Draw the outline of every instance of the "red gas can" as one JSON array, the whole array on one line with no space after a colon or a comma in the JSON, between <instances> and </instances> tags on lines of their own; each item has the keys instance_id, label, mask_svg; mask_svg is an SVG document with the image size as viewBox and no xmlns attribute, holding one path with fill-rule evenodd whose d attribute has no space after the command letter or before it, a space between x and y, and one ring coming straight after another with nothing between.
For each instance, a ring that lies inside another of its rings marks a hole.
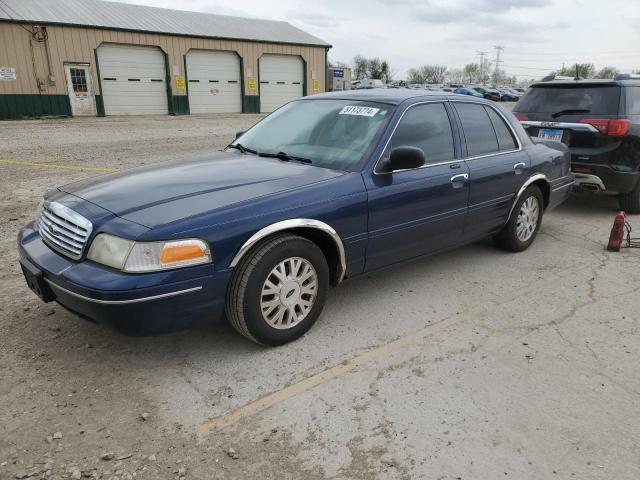
<instances>
[{"instance_id":1,"label":"red gas can","mask_svg":"<svg viewBox=\"0 0 640 480\"><path fill-rule=\"evenodd\" d=\"M625 231L626 216L625 212L620 212L615 217L613 226L611 232L609 241L607 249L610 251L618 252L621 248L624 237Z\"/></svg>"}]
</instances>

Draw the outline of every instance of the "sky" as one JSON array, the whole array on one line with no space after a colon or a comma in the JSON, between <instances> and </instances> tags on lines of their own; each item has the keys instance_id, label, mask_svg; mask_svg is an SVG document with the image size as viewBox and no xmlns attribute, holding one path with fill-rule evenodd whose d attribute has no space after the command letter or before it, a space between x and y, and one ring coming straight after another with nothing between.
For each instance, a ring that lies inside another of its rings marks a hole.
<instances>
[{"instance_id":1,"label":"sky","mask_svg":"<svg viewBox=\"0 0 640 480\"><path fill-rule=\"evenodd\" d=\"M489 60L495 60L495 46L504 46L501 64L508 74L524 78L538 78L561 66L579 62L592 62L599 68L612 65L624 72L640 69L640 0L367 0L317 0L304 2L292 0L116 0L135 4L193 11L285 21L330 43L329 60L350 63L356 54L387 59L396 79L404 79L407 69L426 64L438 64L453 68L460 68L468 63L479 61L478 51L487 52Z\"/></svg>"}]
</instances>

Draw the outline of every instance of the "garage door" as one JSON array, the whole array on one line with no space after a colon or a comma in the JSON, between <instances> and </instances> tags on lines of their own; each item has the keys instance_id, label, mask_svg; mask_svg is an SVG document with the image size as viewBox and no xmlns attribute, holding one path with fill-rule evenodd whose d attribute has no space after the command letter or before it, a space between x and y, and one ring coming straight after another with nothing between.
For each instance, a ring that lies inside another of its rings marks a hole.
<instances>
[{"instance_id":1,"label":"garage door","mask_svg":"<svg viewBox=\"0 0 640 480\"><path fill-rule=\"evenodd\" d=\"M188 89L190 113L242 112L241 92L240 63L239 57L235 53L206 51L193 51L188 53L187 58Z\"/></svg>"},{"instance_id":2,"label":"garage door","mask_svg":"<svg viewBox=\"0 0 640 480\"><path fill-rule=\"evenodd\" d=\"M160 49L152 47L143 47L119 45L103 45L98 48L98 59L104 105L106 115L125 115L168 114L165 56Z\"/></svg>"},{"instance_id":3,"label":"garage door","mask_svg":"<svg viewBox=\"0 0 640 480\"><path fill-rule=\"evenodd\" d=\"M271 112L288 102L303 96L303 80L304 71L303 62L300 57L292 56L282 56L271 55L261 57L259 61L260 73L260 100L262 112Z\"/></svg>"}]
</instances>

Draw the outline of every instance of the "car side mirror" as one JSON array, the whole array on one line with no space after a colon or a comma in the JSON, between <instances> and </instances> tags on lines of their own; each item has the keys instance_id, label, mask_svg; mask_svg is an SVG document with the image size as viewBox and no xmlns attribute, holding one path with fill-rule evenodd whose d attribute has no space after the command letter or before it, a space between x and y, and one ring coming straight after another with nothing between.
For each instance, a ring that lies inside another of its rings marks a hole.
<instances>
[{"instance_id":1,"label":"car side mirror","mask_svg":"<svg viewBox=\"0 0 640 480\"><path fill-rule=\"evenodd\" d=\"M246 133L246 130L242 130L244 131L237 131L235 135L235 138L236 140L240 137L245 133Z\"/></svg>"},{"instance_id":2,"label":"car side mirror","mask_svg":"<svg viewBox=\"0 0 640 480\"><path fill-rule=\"evenodd\" d=\"M413 169L421 167L425 164L426 160L425 155L423 150L417 147L405 146L393 148L389 156L384 162L381 162L379 169L380 173L390 173L398 170Z\"/></svg>"}]
</instances>

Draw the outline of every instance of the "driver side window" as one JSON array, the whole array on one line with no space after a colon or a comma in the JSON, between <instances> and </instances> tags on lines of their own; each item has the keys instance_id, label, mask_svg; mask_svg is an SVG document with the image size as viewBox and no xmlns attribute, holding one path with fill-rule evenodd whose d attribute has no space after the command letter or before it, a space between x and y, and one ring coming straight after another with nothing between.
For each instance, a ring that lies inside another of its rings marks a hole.
<instances>
[{"instance_id":1,"label":"driver side window","mask_svg":"<svg viewBox=\"0 0 640 480\"><path fill-rule=\"evenodd\" d=\"M384 156L388 156L393 148L404 146L418 147L423 150L426 158L426 165L453 160L455 159L453 135L449 117L443 103L430 103L411 107L406 111L393 135Z\"/></svg>"}]
</instances>

